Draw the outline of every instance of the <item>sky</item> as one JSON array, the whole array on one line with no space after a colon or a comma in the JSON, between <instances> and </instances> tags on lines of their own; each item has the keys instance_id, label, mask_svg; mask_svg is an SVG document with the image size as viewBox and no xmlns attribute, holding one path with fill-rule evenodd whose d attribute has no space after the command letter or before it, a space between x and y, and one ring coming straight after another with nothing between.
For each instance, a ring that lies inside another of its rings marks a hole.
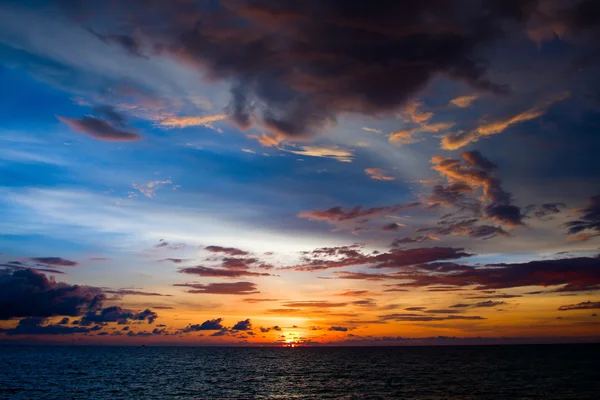
<instances>
[{"instance_id":1,"label":"sky","mask_svg":"<svg viewBox=\"0 0 600 400\"><path fill-rule=\"evenodd\" d=\"M0 3L0 337L2 343L230 345L404 345L594 341L600 338L600 92L600 2L588 0L366 2L245 0L99 1L5 0Z\"/></svg>"}]
</instances>

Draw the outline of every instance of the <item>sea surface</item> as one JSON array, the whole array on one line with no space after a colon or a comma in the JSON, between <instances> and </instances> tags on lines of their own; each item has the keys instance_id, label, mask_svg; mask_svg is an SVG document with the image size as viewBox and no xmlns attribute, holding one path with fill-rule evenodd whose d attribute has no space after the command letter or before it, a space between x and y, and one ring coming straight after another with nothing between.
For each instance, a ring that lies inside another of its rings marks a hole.
<instances>
[{"instance_id":1,"label":"sea surface","mask_svg":"<svg viewBox=\"0 0 600 400\"><path fill-rule=\"evenodd\" d=\"M600 345L516 345L512 346L410 347L266 348L164 347L76 347L0 346L0 399L300 399L600 399Z\"/></svg>"}]
</instances>

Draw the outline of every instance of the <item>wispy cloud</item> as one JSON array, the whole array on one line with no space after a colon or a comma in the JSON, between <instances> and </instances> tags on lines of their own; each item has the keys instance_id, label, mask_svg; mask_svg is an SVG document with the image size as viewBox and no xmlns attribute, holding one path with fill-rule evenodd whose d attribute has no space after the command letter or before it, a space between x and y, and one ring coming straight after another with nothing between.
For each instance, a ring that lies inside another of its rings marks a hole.
<instances>
[{"instance_id":1,"label":"wispy cloud","mask_svg":"<svg viewBox=\"0 0 600 400\"><path fill-rule=\"evenodd\" d=\"M160 120L159 125L168 128L183 128L197 126L203 126L215 129L211 123L223 120L227 118L227 114L219 114L220 115L194 116L169 116L164 118Z\"/></svg>"},{"instance_id":2,"label":"wispy cloud","mask_svg":"<svg viewBox=\"0 0 600 400\"><path fill-rule=\"evenodd\" d=\"M395 177L388 175L387 175L385 171L379 168L366 168L365 172L371 179L385 181L391 181L396 179Z\"/></svg>"}]
</instances>

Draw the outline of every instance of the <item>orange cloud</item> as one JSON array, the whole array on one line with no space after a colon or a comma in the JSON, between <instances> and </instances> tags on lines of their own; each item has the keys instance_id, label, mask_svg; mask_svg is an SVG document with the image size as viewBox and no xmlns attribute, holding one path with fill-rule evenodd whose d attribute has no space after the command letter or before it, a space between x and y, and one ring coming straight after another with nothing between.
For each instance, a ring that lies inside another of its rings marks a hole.
<instances>
[{"instance_id":1,"label":"orange cloud","mask_svg":"<svg viewBox=\"0 0 600 400\"><path fill-rule=\"evenodd\" d=\"M385 171L379 168L366 168L365 171L366 174L372 178L370 179L385 181L391 181L396 179L396 178L392 176L386 175Z\"/></svg>"},{"instance_id":2,"label":"orange cloud","mask_svg":"<svg viewBox=\"0 0 600 400\"><path fill-rule=\"evenodd\" d=\"M336 146L310 145L306 145L304 146L300 146L298 150L290 149L285 151L295 154L309 156L313 157L330 158L334 159L341 162L351 162L353 155L353 151L348 149L344 149L340 147Z\"/></svg>"},{"instance_id":3,"label":"orange cloud","mask_svg":"<svg viewBox=\"0 0 600 400\"><path fill-rule=\"evenodd\" d=\"M490 122L484 123L472 130L445 135L442 139L441 148L447 150L455 150L477 141L482 137L490 136L501 133L512 126L517 124L535 119L545 114L550 106L569 97L568 92L558 95L541 105L536 106L530 109L512 116L503 118Z\"/></svg>"},{"instance_id":4,"label":"orange cloud","mask_svg":"<svg viewBox=\"0 0 600 400\"><path fill-rule=\"evenodd\" d=\"M451 100L450 103L451 104L457 107L461 108L465 108L469 107L472 103L473 101L477 99L477 95L472 95L470 96L460 96Z\"/></svg>"},{"instance_id":5,"label":"orange cloud","mask_svg":"<svg viewBox=\"0 0 600 400\"><path fill-rule=\"evenodd\" d=\"M228 118L226 114L219 114L217 115L209 115L200 117L198 116L169 116L163 119L159 123L159 125L169 128L184 128L192 126L203 126L212 128L212 123L218 121Z\"/></svg>"}]
</instances>

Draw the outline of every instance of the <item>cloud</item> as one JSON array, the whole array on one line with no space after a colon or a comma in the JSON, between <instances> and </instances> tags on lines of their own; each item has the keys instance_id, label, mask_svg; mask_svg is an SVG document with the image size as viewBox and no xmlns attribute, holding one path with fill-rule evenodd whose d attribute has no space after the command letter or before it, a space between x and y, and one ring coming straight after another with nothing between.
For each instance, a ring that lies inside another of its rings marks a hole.
<instances>
[{"instance_id":1,"label":"cloud","mask_svg":"<svg viewBox=\"0 0 600 400\"><path fill-rule=\"evenodd\" d=\"M65 326L61 324L51 325L42 325L45 320L44 318L34 317L28 317L20 320L15 328L0 328L0 333L4 333L8 335L66 335L80 333L86 333L90 332L90 329L82 327L75 327Z\"/></svg>"},{"instance_id":2,"label":"cloud","mask_svg":"<svg viewBox=\"0 0 600 400\"><path fill-rule=\"evenodd\" d=\"M378 134L380 134L382 133L381 130L373 128L367 127L362 127L362 130Z\"/></svg>"},{"instance_id":3,"label":"cloud","mask_svg":"<svg viewBox=\"0 0 600 400\"><path fill-rule=\"evenodd\" d=\"M298 214L298 217L314 220L326 221L331 223L347 221L379 215L386 214L394 214L404 210L414 208L422 204L418 202L413 203L399 204L390 206L376 207L364 209L361 205L350 209L346 209L342 207L334 207L323 211L315 210L302 212Z\"/></svg>"},{"instance_id":4,"label":"cloud","mask_svg":"<svg viewBox=\"0 0 600 400\"><path fill-rule=\"evenodd\" d=\"M203 126L207 127L212 128L212 123L218 121L223 120L227 118L227 114L221 114L217 115L209 115L200 117L198 116L169 116L165 118L160 120L159 125L164 127L171 128L184 128L194 126Z\"/></svg>"},{"instance_id":5,"label":"cloud","mask_svg":"<svg viewBox=\"0 0 600 400\"><path fill-rule=\"evenodd\" d=\"M360 296L372 294L367 290L349 290L351 291L347 291L340 293L336 294L339 296L352 296L352 297L356 296Z\"/></svg>"},{"instance_id":6,"label":"cloud","mask_svg":"<svg viewBox=\"0 0 600 400\"><path fill-rule=\"evenodd\" d=\"M93 323L100 324L111 322L116 322L120 324L125 324L130 322L128 321L148 321L148 323L153 323L158 316L156 313L149 309L145 309L144 311L138 312L126 309L119 306L111 306L98 311L91 311L86 313L80 320L79 325L86 326L93 324Z\"/></svg>"},{"instance_id":7,"label":"cloud","mask_svg":"<svg viewBox=\"0 0 600 400\"><path fill-rule=\"evenodd\" d=\"M437 240L437 238L433 239L434 235L420 235L422 236L408 237L407 237L396 239L390 244L390 247L395 248L400 247L405 244L410 244L423 242L428 240Z\"/></svg>"},{"instance_id":8,"label":"cloud","mask_svg":"<svg viewBox=\"0 0 600 400\"><path fill-rule=\"evenodd\" d=\"M453 260L472 256L472 254L466 253L463 248L439 247L432 247L430 248L395 249L385 253L373 254L366 254L357 250L353 252L332 259L321 257L305 259L303 264L281 268L284 269L290 269L298 271L318 271L335 268L364 265L371 265L368 267L372 269L391 268L399 268L416 265L445 260Z\"/></svg>"},{"instance_id":9,"label":"cloud","mask_svg":"<svg viewBox=\"0 0 600 400\"><path fill-rule=\"evenodd\" d=\"M246 298L242 300L245 301L243 302L255 304L255 303L270 302L278 301L281 299L272 299L250 298Z\"/></svg>"},{"instance_id":10,"label":"cloud","mask_svg":"<svg viewBox=\"0 0 600 400\"><path fill-rule=\"evenodd\" d=\"M397 279L392 275L388 274L376 273L365 273L361 272L341 271L335 271L334 273L337 279L363 280L374 281L379 281L391 279Z\"/></svg>"},{"instance_id":11,"label":"cloud","mask_svg":"<svg viewBox=\"0 0 600 400\"><path fill-rule=\"evenodd\" d=\"M467 96L460 96L455 98L450 101L450 104L460 108L467 108L477 99L477 95L469 95Z\"/></svg>"},{"instance_id":12,"label":"cloud","mask_svg":"<svg viewBox=\"0 0 600 400\"><path fill-rule=\"evenodd\" d=\"M434 316L415 314L407 313L402 314L394 314L384 315L379 318L385 321L389 321L391 320L401 322L427 322L436 321L459 320L483 320L487 319L480 316L449 315L443 316Z\"/></svg>"},{"instance_id":13,"label":"cloud","mask_svg":"<svg viewBox=\"0 0 600 400\"><path fill-rule=\"evenodd\" d=\"M414 143L421 141L415 137L416 134L421 133L429 132L438 133L452 128L455 124L452 122L440 122L438 123L431 123L433 124L424 123L416 127L404 129L394 132L389 135L388 140L392 143L398 146L401 146Z\"/></svg>"},{"instance_id":14,"label":"cloud","mask_svg":"<svg viewBox=\"0 0 600 400\"><path fill-rule=\"evenodd\" d=\"M542 220L551 220L553 215L561 213L564 208L566 208L566 204L556 202L558 203L546 203L539 205L532 204L527 206L524 211L524 216L527 218L535 217Z\"/></svg>"},{"instance_id":15,"label":"cloud","mask_svg":"<svg viewBox=\"0 0 600 400\"><path fill-rule=\"evenodd\" d=\"M272 274L266 273L251 272L251 271L236 269L226 269L214 268L199 266L193 267L188 267L180 269L179 272L182 273L195 275L203 277L222 277L235 278L245 276L273 276Z\"/></svg>"},{"instance_id":16,"label":"cloud","mask_svg":"<svg viewBox=\"0 0 600 400\"><path fill-rule=\"evenodd\" d=\"M147 197L153 198L158 187L162 185L172 185L172 181L169 179L160 181L158 180L149 182L142 184L132 184L132 187Z\"/></svg>"},{"instance_id":17,"label":"cloud","mask_svg":"<svg viewBox=\"0 0 600 400\"><path fill-rule=\"evenodd\" d=\"M276 325L272 327L260 327L260 331L263 333L266 333L272 331L270 330L277 331L282 331L282 329L278 326Z\"/></svg>"},{"instance_id":18,"label":"cloud","mask_svg":"<svg viewBox=\"0 0 600 400\"><path fill-rule=\"evenodd\" d=\"M129 35L117 34L103 35L91 29L87 29L91 33L101 41L108 44L112 43L116 44L125 50L130 54L138 57L145 58L141 51L142 45L140 41L136 38Z\"/></svg>"},{"instance_id":19,"label":"cloud","mask_svg":"<svg viewBox=\"0 0 600 400\"><path fill-rule=\"evenodd\" d=\"M251 331L252 329L252 325L250 319L245 319L247 320L239 321L230 329L233 331Z\"/></svg>"},{"instance_id":20,"label":"cloud","mask_svg":"<svg viewBox=\"0 0 600 400\"><path fill-rule=\"evenodd\" d=\"M224 2L214 7L203 8L187 2L156 3L149 9L144 1L134 0L99 9L86 4L69 10L82 18L92 10L96 19L104 19L119 27L119 34L108 33L102 36L111 38L132 52L139 52L135 38L144 37L144 45L177 58L201 70L209 80L232 82L230 102L228 111L233 121L245 128L257 124L268 130L293 138L311 136L335 122L337 115L351 113L374 115L396 112L439 75L465 83L479 91L506 93L506 86L487 80L485 59L479 50L505 31L510 22L523 22L533 13L499 1L474 5L468 14L453 6L429 2L414 4L399 2L348 7L345 1L308 1L284 3L273 1Z\"/></svg>"},{"instance_id":21,"label":"cloud","mask_svg":"<svg viewBox=\"0 0 600 400\"><path fill-rule=\"evenodd\" d=\"M342 332L346 332L349 331L349 328L341 326L330 326L332 327L328 328L328 331Z\"/></svg>"},{"instance_id":22,"label":"cloud","mask_svg":"<svg viewBox=\"0 0 600 400\"><path fill-rule=\"evenodd\" d=\"M172 262L176 264L180 264L186 261L189 261L189 259L175 258L165 258L158 261L168 261Z\"/></svg>"},{"instance_id":23,"label":"cloud","mask_svg":"<svg viewBox=\"0 0 600 400\"><path fill-rule=\"evenodd\" d=\"M486 171L490 171L497 168L497 165L492 162L485 157L478 151L474 151L462 152L460 155L466 163L472 166Z\"/></svg>"},{"instance_id":24,"label":"cloud","mask_svg":"<svg viewBox=\"0 0 600 400\"><path fill-rule=\"evenodd\" d=\"M196 294L216 294L239 295L243 295L259 293L255 283L247 282L236 282L234 283L219 283L201 284L195 283L175 284L172 286L183 287L192 288L186 292Z\"/></svg>"},{"instance_id":25,"label":"cloud","mask_svg":"<svg viewBox=\"0 0 600 400\"><path fill-rule=\"evenodd\" d=\"M172 295L153 292L147 292L138 290L126 289L118 289L116 290L106 289L105 288L104 293L110 294L114 294L118 296L135 295L139 296L160 297L168 297L172 296Z\"/></svg>"},{"instance_id":26,"label":"cloud","mask_svg":"<svg viewBox=\"0 0 600 400\"><path fill-rule=\"evenodd\" d=\"M142 136L137 133L118 128L110 122L91 116L86 116L78 119L58 116L58 119L68 125L73 130L80 133L85 134L95 139L107 141L130 142L140 140Z\"/></svg>"},{"instance_id":27,"label":"cloud","mask_svg":"<svg viewBox=\"0 0 600 400\"><path fill-rule=\"evenodd\" d=\"M485 301L471 304L462 303L451 305L450 308L482 308L495 307L497 306L506 304L506 302L502 301L496 301L489 300Z\"/></svg>"},{"instance_id":28,"label":"cloud","mask_svg":"<svg viewBox=\"0 0 600 400\"><path fill-rule=\"evenodd\" d=\"M407 311L421 311L426 309L426 307L419 306L416 306L412 307L408 307L404 309Z\"/></svg>"},{"instance_id":29,"label":"cloud","mask_svg":"<svg viewBox=\"0 0 600 400\"><path fill-rule=\"evenodd\" d=\"M447 150L455 150L474 142L477 142L480 138L502 133L514 125L538 118L546 113L548 108L557 102L564 100L570 96L567 92L554 97L543 104L534 107L530 109L512 116L507 117L484 123L471 130L450 134L443 136L441 144L442 149Z\"/></svg>"},{"instance_id":30,"label":"cloud","mask_svg":"<svg viewBox=\"0 0 600 400\"><path fill-rule=\"evenodd\" d=\"M573 220L566 223L567 233L571 236L570 240L581 241L589 240L594 237L600 236L600 195L597 195L590 198L589 205L576 211L579 215L578 219Z\"/></svg>"},{"instance_id":31,"label":"cloud","mask_svg":"<svg viewBox=\"0 0 600 400\"><path fill-rule=\"evenodd\" d=\"M381 230L387 232L393 232L398 231L399 228L404 226L404 224L403 224L395 222L393 223L387 224L382 227Z\"/></svg>"},{"instance_id":32,"label":"cloud","mask_svg":"<svg viewBox=\"0 0 600 400\"><path fill-rule=\"evenodd\" d=\"M48 265L54 267L74 267L79 265L79 263L75 261L70 260L59 257L36 257L28 259L39 264Z\"/></svg>"},{"instance_id":33,"label":"cloud","mask_svg":"<svg viewBox=\"0 0 600 400\"><path fill-rule=\"evenodd\" d=\"M120 127L126 127L127 119L123 115L116 111L114 107L107 105L100 105L93 107L93 112L108 120L113 124Z\"/></svg>"},{"instance_id":34,"label":"cloud","mask_svg":"<svg viewBox=\"0 0 600 400\"><path fill-rule=\"evenodd\" d=\"M399 288L445 285L449 288L456 288L474 285L476 290L502 289L531 286L553 287L554 292L574 292L600 289L600 276L598 272L600 257L577 257L547 260L537 260L524 263L500 264L489 264L483 267L460 265L445 273L430 274L427 270L427 264L419 268L425 267L424 272L420 273L412 272L404 274L400 272L395 275L399 278L403 277L411 281L394 285Z\"/></svg>"},{"instance_id":35,"label":"cloud","mask_svg":"<svg viewBox=\"0 0 600 400\"><path fill-rule=\"evenodd\" d=\"M370 179L385 181L391 181L396 179L395 177L387 175L384 170L383 170L379 168L368 168L364 170L366 174L372 178Z\"/></svg>"},{"instance_id":36,"label":"cloud","mask_svg":"<svg viewBox=\"0 0 600 400\"><path fill-rule=\"evenodd\" d=\"M201 331L220 330L225 328L222 324L222 318L218 318L216 319L204 321L202 324L191 324L186 327L182 331L186 333L191 332Z\"/></svg>"},{"instance_id":37,"label":"cloud","mask_svg":"<svg viewBox=\"0 0 600 400\"><path fill-rule=\"evenodd\" d=\"M10 271L0 271L0 320L22 317L78 316L89 310L94 310L100 307L105 296L100 290L83 286L71 285L56 281L52 278L48 278L42 273L29 269L21 269Z\"/></svg>"},{"instance_id":38,"label":"cloud","mask_svg":"<svg viewBox=\"0 0 600 400\"><path fill-rule=\"evenodd\" d=\"M353 158L353 150L349 149L345 149L338 146L332 145L327 146L325 145L303 145L296 148L282 148L282 150L295 154L306 156L335 159L340 162L351 162Z\"/></svg>"},{"instance_id":39,"label":"cloud","mask_svg":"<svg viewBox=\"0 0 600 400\"><path fill-rule=\"evenodd\" d=\"M282 304L286 307L301 308L305 307L312 308L321 308L344 307L349 304L345 302L340 302L318 301L293 301Z\"/></svg>"},{"instance_id":40,"label":"cloud","mask_svg":"<svg viewBox=\"0 0 600 400\"><path fill-rule=\"evenodd\" d=\"M224 247L212 245L204 248L204 250L214 253L222 253L233 256L245 256L249 254L247 251L244 251L236 248L230 247Z\"/></svg>"},{"instance_id":41,"label":"cloud","mask_svg":"<svg viewBox=\"0 0 600 400\"><path fill-rule=\"evenodd\" d=\"M450 186L434 188L433 196L428 199L432 204L436 202L451 205L464 209L468 209L477 214L481 212L482 206L484 215L488 218L509 227L514 227L522 224L523 216L519 207L512 204L512 194L504 190L502 186L502 181L490 172L495 166L478 152L465 152L460 154L467 165L462 164L460 160L435 156L431 160L432 168L448 180ZM480 188L484 191L481 201L467 197L466 194Z\"/></svg>"},{"instance_id":42,"label":"cloud","mask_svg":"<svg viewBox=\"0 0 600 400\"><path fill-rule=\"evenodd\" d=\"M442 219L435 227L419 228L417 232L427 232L427 235L463 235L479 239L490 239L497 236L510 236L509 233L500 227L489 225L476 225L479 220L478 218L468 219L462 219Z\"/></svg>"},{"instance_id":43,"label":"cloud","mask_svg":"<svg viewBox=\"0 0 600 400\"><path fill-rule=\"evenodd\" d=\"M600 309L600 302L585 301L587 302L582 302L580 303L561 306L557 309L560 311L583 310L596 309Z\"/></svg>"},{"instance_id":44,"label":"cloud","mask_svg":"<svg viewBox=\"0 0 600 400\"><path fill-rule=\"evenodd\" d=\"M248 135L248 137L256 140L261 145L265 147L278 147L286 138L282 135L272 134L274 133L268 134L263 132L259 135L252 134Z\"/></svg>"}]
</instances>

